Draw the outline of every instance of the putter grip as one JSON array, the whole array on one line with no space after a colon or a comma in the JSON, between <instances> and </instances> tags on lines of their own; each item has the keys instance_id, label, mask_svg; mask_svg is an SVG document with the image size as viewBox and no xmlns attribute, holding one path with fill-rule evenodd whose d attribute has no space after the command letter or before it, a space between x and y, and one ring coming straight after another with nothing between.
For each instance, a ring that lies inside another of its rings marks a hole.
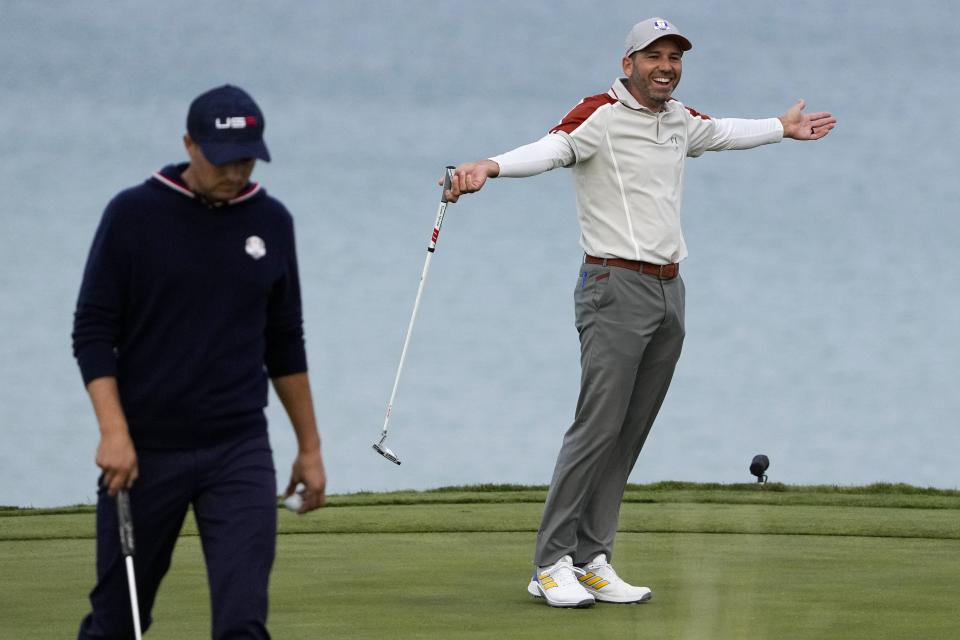
<instances>
[{"instance_id":1,"label":"putter grip","mask_svg":"<svg viewBox=\"0 0 960 640\"><path fill-rule=\"evenodd\" d=\"M116 499L121 546L123 555L133 557L135 550L134 536L129 494L125 489L118 492Z\"/></svg>"},{"instance_id":2,"label":"putter grip","mask_svg":"<svg viewBox=\"0 0 960 640\"><path fill-rule=\"evenodd\" d=\"M451 188L453 173L456 167L448 165L445 169L445 174L443 188L443 194L441 200L444 204L448 202L445 193Z\"/></svg>"}]
</instances>

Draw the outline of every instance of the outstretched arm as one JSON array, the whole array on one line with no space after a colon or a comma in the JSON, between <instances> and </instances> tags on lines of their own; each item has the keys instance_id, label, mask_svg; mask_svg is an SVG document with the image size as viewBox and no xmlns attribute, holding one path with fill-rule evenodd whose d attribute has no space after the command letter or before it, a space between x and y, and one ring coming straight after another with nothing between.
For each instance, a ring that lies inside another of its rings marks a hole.
<instances>
[{"instance_id":1,"label":"outstretched arm","mask_svg":"<svg viewBox=\"0 0 960 640\"><path fill-rule=\"evenodd\" d=\"M457 202L460 195L477 192L482 188L488 178L498 177L500 170L499 164L489 159L475 162L464 163L456 167L451 182L451 187L444 194L448 202ZM439 184L443 185L443 179Z\"/></svg>"},{"instance_id":2,"label":"outstretched arm","mask_svg":"<svg viewBox=\"0 0 960 640\"><path fill-rule=\"evenodd\" d=\"M835 127L837 120L833 115L827 112L803 113L805 106L805 100L801 99L779 118L783 126L784 137L799 140L817 140L825 136Z\"/></svg>"},{"instance_id":3,"label":"outstretched arm","mask_svg":"<svg viewBox=\"0 0 960 640\"><path fill-rule=\"evenodd\" d=\"M551 133L534 142L485 160L462 164L455 169L451 187L445 194L448 201L455 203L460 195L480 191L488 178L503 177L530 177L559 167L568 166L574 162L575 156L571 143L566 136Z\"/></svg>"}]
</instances>

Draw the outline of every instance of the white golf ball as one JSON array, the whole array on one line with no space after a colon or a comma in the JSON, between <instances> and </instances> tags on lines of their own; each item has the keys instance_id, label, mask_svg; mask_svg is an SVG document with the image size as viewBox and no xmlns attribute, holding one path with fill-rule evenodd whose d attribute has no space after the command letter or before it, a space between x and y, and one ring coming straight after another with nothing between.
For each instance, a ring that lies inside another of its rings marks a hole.
<instances>
[{"instance_id":1,"label":"white golf ball","mask_svg":"<svg viewBox=\"0 0 960 640\"><path fill-rule=\"evenodd\" d=\"M301 507L303 503L303 496L299 493L293 493L288 497L284 500L284 504L287 509L293 512L298 512Z\"/></svg>"}]
</instances>

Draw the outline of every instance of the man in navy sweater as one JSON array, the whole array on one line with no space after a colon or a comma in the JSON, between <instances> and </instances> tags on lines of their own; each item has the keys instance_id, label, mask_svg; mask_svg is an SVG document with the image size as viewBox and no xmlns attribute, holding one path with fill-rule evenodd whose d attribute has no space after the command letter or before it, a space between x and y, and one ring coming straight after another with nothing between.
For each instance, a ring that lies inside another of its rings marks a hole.
<instances>
[{"instance_id":1,"label":"man in navy sweater","mask_svg":"<svg viewBox=\"0 0 960 640\"><path fill-rule=\"evenodd\" d=\"M97 583L90 595L92 610L81 623L79 639L129 638L133 627L118 531L115 497L120 489L129 489L137 547L135 565L142 627L151 624L150 612L189 506L193 507L205 556L212 604L212 638L270 638L266 628L268 582L275 551L278 491L264 412L270 379L294 427L299 449L285 494L303 485L301 514L324 505L326 479L307 372L292 216L250 178L256 161L271 159L262 138L264 117L250 95L228 84L200 95L190 106L184 140L190 163L167 166L141 185L119 193L106 208L89 255L78 300L73 333L74 352L101 428L95 463L101 468L97 509Z\"/></svg>"}]
</instances>

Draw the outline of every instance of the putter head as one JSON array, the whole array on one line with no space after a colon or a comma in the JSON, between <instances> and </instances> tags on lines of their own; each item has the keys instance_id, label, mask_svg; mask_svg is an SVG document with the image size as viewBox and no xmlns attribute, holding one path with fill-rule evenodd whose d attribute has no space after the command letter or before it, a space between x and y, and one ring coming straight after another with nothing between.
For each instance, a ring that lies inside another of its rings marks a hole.
<instances>
[{"instance_id":1,"label":"putter head","mask_svg":"<svg viewBox=\"0 0 960 640\"><path fill-rule=\"evenodd\" d=\"M402 463L395 454L387 447L383 446L383 438L378 442L373 444L372 448L378 453L388 460L398 465Z\"/></svg>"}]
</instances>

